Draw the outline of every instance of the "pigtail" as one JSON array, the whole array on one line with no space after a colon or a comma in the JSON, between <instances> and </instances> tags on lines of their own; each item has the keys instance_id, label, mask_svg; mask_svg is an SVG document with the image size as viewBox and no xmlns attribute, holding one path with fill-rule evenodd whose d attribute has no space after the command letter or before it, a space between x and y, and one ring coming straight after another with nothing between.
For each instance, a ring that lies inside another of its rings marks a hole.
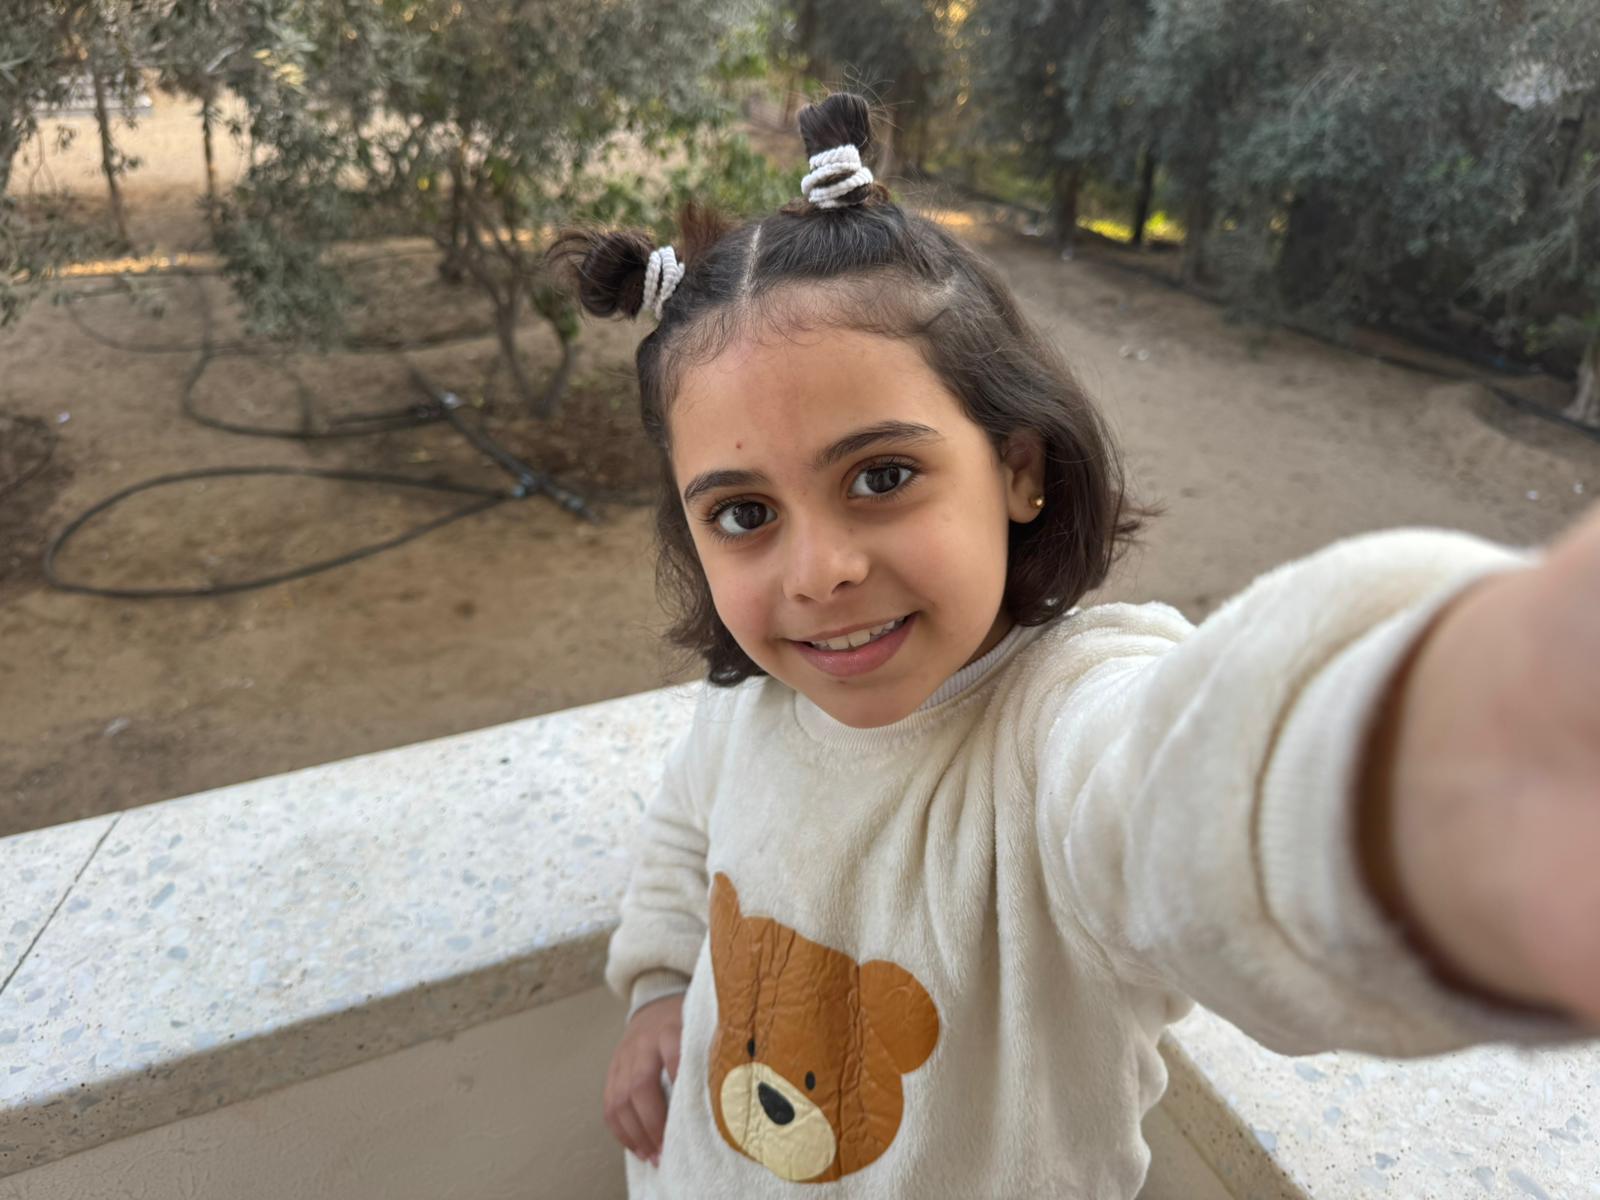
<instances>
[{"instance_id":1,"label":"pigtail","mask_svg":"<svg viewBox=\"0 0 1600 1200\"><path fill-rule=\"evenodd\" d=\"M603 317L619 314L635 318L645 305L651 259L657 248L652 234L641 230L605 231L589 228L571 228L561 232L545 255L548 261L565 273L568 284L588 313ZM733 226L727 218L710 207L689 200L679 213L680 239L663 251L685 268L704 257ZM666 300L677 284L669 280L670 286L653 294Z\"/></svg>"},{"instance_id":2,"label":"pigtail","mask_svg":"<svg viewBox=\"0 0 1600 1200\"><path fill-rule=\"evenodd\" d=\"M608 232L581 228L562 231L547 252L546 258L559 269L564 269L582 307L592 315L606 317L620 313L631 318L638 315L643 305L645 276L655 245L650 233L634 230Z\"/></svg>"}]
</instances>

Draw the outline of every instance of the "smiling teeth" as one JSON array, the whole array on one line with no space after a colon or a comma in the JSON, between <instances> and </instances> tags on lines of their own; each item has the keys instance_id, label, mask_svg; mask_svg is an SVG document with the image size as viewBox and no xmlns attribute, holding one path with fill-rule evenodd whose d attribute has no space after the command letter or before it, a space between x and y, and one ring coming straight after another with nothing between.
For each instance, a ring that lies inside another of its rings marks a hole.
<instances>
[{"instance_id":1,"label":"smiling teeth","mask_svg":"<svg viewBox=\"0 0 1600 1200\"><path fill-rule=\"evenodd\" d=\"M850 634L820 642L807 642L814 648L839 651L856 648L890 632L899 627L907 618L903 617L873 629L860 630Z\"/></svg>"}]
</instances>

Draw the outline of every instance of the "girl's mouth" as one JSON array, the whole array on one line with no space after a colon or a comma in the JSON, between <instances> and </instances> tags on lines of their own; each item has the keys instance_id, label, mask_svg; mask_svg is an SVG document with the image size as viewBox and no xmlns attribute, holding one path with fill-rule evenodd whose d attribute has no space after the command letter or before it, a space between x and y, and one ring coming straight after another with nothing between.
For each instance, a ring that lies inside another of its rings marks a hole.
<instances>
[{"instance_id":1,"label":"girl's mouth","mask_svg":"<svg viewBox=\"0 0 1600 1200\"><path fill-rule=\"evenodd\" d=\"M916 614L912 613L900 619L893 626L861 645L847 649L824 648L805 641L791 642L807 661L824 672L837 677L847 677L859 675L875 669L887 662L907 639Z\"/></svg>"}]
</instances>

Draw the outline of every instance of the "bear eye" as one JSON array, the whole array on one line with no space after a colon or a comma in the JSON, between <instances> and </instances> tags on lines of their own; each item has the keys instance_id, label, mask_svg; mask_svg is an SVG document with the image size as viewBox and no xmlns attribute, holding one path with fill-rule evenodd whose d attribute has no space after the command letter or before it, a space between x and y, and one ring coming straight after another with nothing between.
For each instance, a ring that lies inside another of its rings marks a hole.
<instances>
[{"instance_id":1,"label":"bear eye","mask_svg":"<svg viewBox=\"0 0 1600 1200\"><path fill-rule=\"evenodd\" d=\"M815 1077L813 1072L807 1072L805 1079L805 1085L808 1090L813 1090L815 1086Z\"/></svg>"},{"instance_id":2,"label":"bear eye","mask_svg":"<svg viewBox=\"0 0 1600 1200\"><path fill-rule=\"evenodd\" d=\"M752 1059L756 1053L756 1044L753 1038L747 1042L747 1053Z\"/></svg>"}]
</instances>

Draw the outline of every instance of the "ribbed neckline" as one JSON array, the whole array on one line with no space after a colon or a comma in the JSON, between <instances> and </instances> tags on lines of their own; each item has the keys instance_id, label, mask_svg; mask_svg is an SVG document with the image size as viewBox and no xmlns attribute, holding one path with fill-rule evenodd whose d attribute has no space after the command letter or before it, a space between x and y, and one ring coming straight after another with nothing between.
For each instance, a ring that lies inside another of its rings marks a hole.
<instances>
[{"instance_id":1,"label":"ribbed neckline","mask_svg":"<svg viewBox=\"0 0 1600 1200\"><path fill-rule=\"evenodd\" d=\"M1024 645L1032 641L1045 627L1014 625L987 654L956 671L913 712L897 722L873 728L856 728L837 721L798 691L794 692L793 714L797 725L816 742L847 749L867 750L891 745L931 727L957 708L976 687Z\"/></svg>"}]
</instances>

